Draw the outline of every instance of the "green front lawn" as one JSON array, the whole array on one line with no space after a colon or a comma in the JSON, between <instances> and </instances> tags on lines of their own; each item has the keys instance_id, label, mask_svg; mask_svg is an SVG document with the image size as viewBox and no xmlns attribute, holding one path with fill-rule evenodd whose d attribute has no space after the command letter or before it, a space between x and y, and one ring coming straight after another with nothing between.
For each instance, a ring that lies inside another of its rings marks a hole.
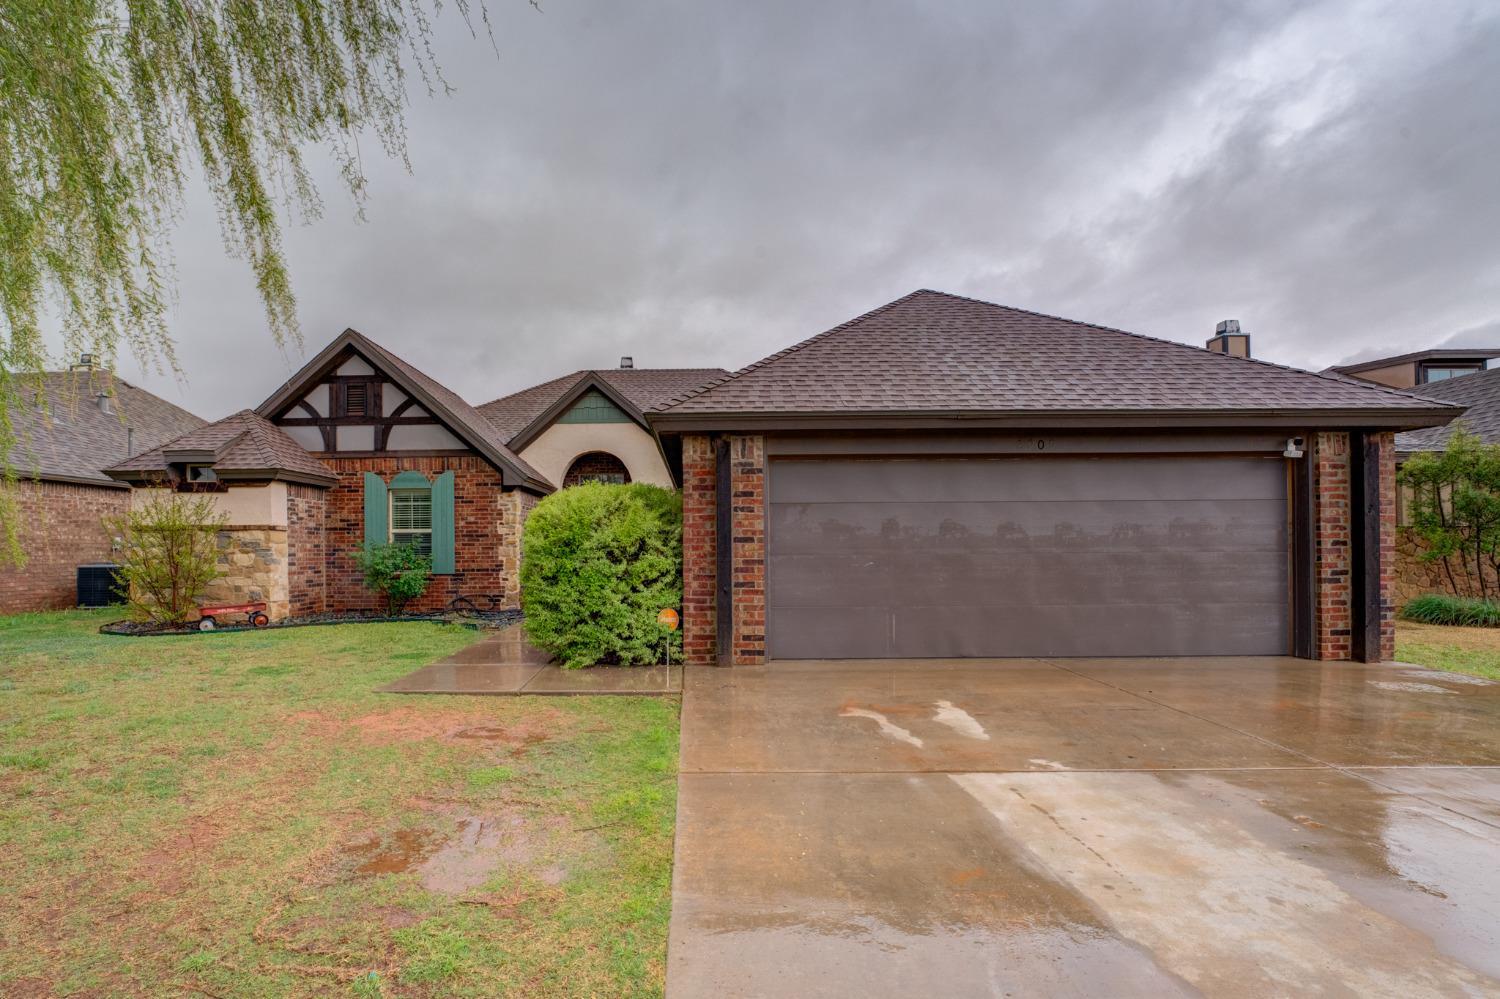
<instances>
[{"instance_id":1,"label":"green front lawn","mask_svg":"<svg viewBox=\"0 0 1500 999\"><path fill-rule=\"evenodd\" d=\"M1398 620L1397 625L1396 660L1440 670L1467 674L1500 681L1500 628L1441 626Z\"/></svg>"},{"instance_id":2,"label":"green front lawn","mask_svg":"<svg viewBox=\"0 0 1500 999\"><path fill-rule=\"evenodd\" d=\"M373 688L475 640L467 628L430 624L355 625L156 639L104 637L94 631L109 613L63 612L0 619L0 994L279 996L655 995L663 988L677 757L677 702L663 699L418 697L373 694Z\"/></svg>"}]
</instances>

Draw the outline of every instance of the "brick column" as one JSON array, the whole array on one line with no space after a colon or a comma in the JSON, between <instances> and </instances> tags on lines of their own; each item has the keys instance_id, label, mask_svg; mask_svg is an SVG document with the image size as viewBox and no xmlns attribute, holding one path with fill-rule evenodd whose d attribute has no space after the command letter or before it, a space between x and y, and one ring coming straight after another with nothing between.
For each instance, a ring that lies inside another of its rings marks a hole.
<instances>
[{"instance_id":1,"label":"brick column","mask_svg":"<svg viewBox=\"0 0 1500 999\"><path fill-rule=\"evenodd\" d=\"M684 435L682 443L683 557L683 606L684 660L689 663L703 665L715 663L715 508L716 486L715 459L712 439L706 435Z\"/></svg>"},{"instance_id":2,"label":"brick column","mask_svg":"<svg viewBox=\"0 0 1500 999\"><path fill-rule=\"evenodd\" d=\"M1380 458L1380 521L1381 657L1385 662L1395 659L1395 592L1396 578L1397 492L1394 432L1378 434Z\"/></svg>"},{"instance_id":3,"label":"brick column","mask_svg":"<svg viewBox=\"0 0 1500 999\"><path fill-rule=\"evenodd\" d=\"M765 449L763 436L732 436L730 444L732 506L732 584L734 601L732 662L736 665L764 664L766 657L765 628L765 516Z\"/></svg>"},{"instance_id":4,"label":"brick column","mask_svg":"<svg viewBox=\"0 0 1500 999\"><path fill-rule=\"evenodd\" d=\"M1324 660L1348 660L1351 655L1351 628L1349 434L1340 432L1321 432L1314 435L1312 453L1309 457L1314 463L1314 523L1316 534L1316 645L1318 658Z\"/></svg>"}]
</instances>

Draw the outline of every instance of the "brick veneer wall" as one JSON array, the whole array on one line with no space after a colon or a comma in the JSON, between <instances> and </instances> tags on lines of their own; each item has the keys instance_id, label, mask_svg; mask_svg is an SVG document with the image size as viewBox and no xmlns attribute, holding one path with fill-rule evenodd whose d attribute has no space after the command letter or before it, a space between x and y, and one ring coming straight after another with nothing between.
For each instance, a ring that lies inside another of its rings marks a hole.
<instances>
[{"instance_id":1,"label":"brick veneer wall","mask_svg":"<svg viewBox=\"0 0 1500 999\"><path fill-rule=\"evenodd\" d=\"M455 520L455 574L434 576L424 596L407 607L414 611L442 610L456 596L493 596L500 607L519 607L519 532L533 503L503 489L501 475L478 455L346 457L325 453L317 456L338 475L338 484L327 491L325 522L325 584L329 611L372 611L384 609L381 600L365 587L351 554L364 542L364 472L373 472L388 482L400 471L415 470L430 478L449 470L454 472Z\"/></svg>"},{"instance_id":2,"label":"brick veneer wall","mask_svg":"<svg viewBox=\"0 0 1500 999\"><path fill-rule=\"evenodd\" d=\"M288 541L288 586L290 613L299 617L327 612L326 580L327 576L325 541L325 489L294 484L289 486L287 499Z\"/></svg>"},{"instance_id":3,"label":"brick veneer wall","mask_svg":"<svg viewBox=\"0 0 1500 999\"><path fill-rule=\"evenodd\" d=\"M19 539L27 560L25 567L0 566L0 614L71 607L76 604L76 570L78 565L112 560L112 538L101 522L104 516L123 515L128 509L130 491L47 481L21 480L11 492L16 504Z\"/></svg>"},{"instance_id":4,"label":"brick veneer wall","mask_svg":"<svg viewBox=\"0 0 1500 999\"><path fill-rule=\"evenodd\" d=\"M1350 511L1350 486L1349 435L1340 431L1314 434L1311 454L1306 459L1314 462L1314 513L1316 548L1315 580L1316 584L1316 647L1318 658L1326 660L1346 660L1351 653Z\"/></svg>"},{"instance_id":5,"label":"brick veneer wall","mask_svg":"<svg viewBox=\"0 0 1500 999\"><path fill-rule=\"evenodd\" d=\"M737 665L764 663L766 658L765 463L765 439L757 435L730 437L730 452L733 557L732 562L732 582L734 604L732 646L732 662Z\"/></svg>"},{"instance_id":6,"label":"brick veneer wall","mask_svg":"<svg viewBox=\"0 0 1500 999\"><path fill-rule=\"evenodd\" d=\"M715 526L716 474L713 442L707 435L685 434L682 442L683 558L683 610L684 656L686 663L710 664L715 661L715 620L716 537Z\"/></svg>"}]
</instances>

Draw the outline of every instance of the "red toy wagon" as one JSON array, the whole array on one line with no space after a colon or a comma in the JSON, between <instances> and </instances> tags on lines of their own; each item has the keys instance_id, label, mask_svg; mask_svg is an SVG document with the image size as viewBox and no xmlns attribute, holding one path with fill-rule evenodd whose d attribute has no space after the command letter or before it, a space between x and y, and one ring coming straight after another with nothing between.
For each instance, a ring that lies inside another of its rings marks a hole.
<instances>
[{"instance_id":1,"label":"red toy wagon","mask_svg":"<svg viewBox=\"0 0 1500 999\"><path fill-rule=\"evenodd\" d=\"M204 606L199 608L201 616L197 626L200 631L211 631L219 626L217 618L223 615L245 614L246 622L258 628L269 625L269 617L265 612L268 604L261 602L242 604Z\"/></svg>"}]
</instances>

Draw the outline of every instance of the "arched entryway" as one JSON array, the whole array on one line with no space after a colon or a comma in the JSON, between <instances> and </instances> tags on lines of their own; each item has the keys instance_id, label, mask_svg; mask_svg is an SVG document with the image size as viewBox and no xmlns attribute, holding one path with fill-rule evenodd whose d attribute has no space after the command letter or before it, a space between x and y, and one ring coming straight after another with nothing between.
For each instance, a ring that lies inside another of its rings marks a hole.
<instances>
[{"instance_id":1,"label":"arched entryway","mask_svg":"<svg viewBox=\"0 0 1500 999\"><path fill-rule=\"evenodd\" d=\"M609 484L628 484L631 480L630 475L624 463L614 455L604 451L593 451L581 455L574 460L565 474L562 485L568 487L587 482L599 482Z\"/></svg>"}]
</instances>

